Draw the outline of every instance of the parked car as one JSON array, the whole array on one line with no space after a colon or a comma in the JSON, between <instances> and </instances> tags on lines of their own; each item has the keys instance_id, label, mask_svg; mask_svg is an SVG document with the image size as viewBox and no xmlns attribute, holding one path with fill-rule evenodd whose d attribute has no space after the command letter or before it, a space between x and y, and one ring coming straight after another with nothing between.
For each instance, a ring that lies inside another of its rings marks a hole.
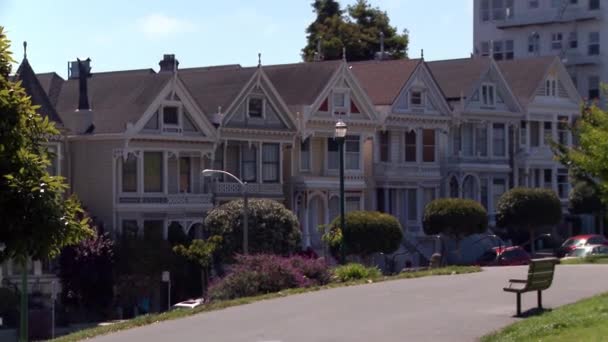
<instances>
[{"instance_id":1,"label":"parked car","mask_svg":"<svg viewBox=\"0 0 608 342\"><path fill-rule=\"evenodd\" d=\"M589 245L603 245L608 246L608 239L601 235L593 234L589 234L585 235L580 235L571 237L566 240L557 251L557 257L563 257L571 252L578 247L581 247Z\"/></svg>"},{"instance_id":2,"label":"parked car","mask_svg":"<svg viewBox=\"0 0 608 342\"><path fill-rule=\"evenodd\" d=\"M199 306L204 304L204 299L202 298L198 298L196 299L188 299L188 300L177 303L172 306L172 309L193 309Z\"/></svg>"},{"instance_id":3,"label":"parked car","mask_svg":"<svg viewBox=\"0 0 608 342\"><path fill-rule=\"evenodd\" d=\"M608 255L608 246L602 245L586 245L581 247L577 247L567 254L567 257L573 257L578 258L585 257L593 255Z\"/></svg>"},{"instance_id":4,"label":"parked car","mask_svg":"<svg viewBox=\"0 0 608 342\"><path fill-rule=\"evenodd\" d=\"M495 247L482 254L478 259L476 264L480 266L505 266L528 265L531 259L530 255L520 246L511 246L509 247Z\"/></svg>"}]
</instances>

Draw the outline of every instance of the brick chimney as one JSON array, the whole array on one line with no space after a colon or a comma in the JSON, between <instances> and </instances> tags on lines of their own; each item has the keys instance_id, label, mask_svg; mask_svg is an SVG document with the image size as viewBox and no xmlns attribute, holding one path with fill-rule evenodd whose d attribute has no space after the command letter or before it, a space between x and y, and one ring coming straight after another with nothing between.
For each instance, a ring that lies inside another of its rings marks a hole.
<instances>
[{"instance_id":1,"label":"brick chimney","mask_svg":"<svg viewBox=\"0 0 608 342\"><path fill-rule=\"evenodd\" d=\"M160 68L160 72L165 72L167 71L172 72L177 70L179 63L180 62L176 59L174 54L164 54L162 59L159 63Z\"/></svg>"}]
</instances>

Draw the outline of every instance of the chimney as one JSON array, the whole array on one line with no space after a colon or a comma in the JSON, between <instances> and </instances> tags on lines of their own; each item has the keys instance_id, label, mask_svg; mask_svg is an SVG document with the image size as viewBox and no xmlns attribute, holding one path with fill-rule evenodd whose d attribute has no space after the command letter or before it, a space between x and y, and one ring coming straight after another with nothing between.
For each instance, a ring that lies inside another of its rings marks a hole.
<instances>
[{"instance_id":1,"label":"chimney","mask_svg":"<svg viewBox=\"0 0 608 342\"><path fill-rule=\"evenodd\" d=\"M164 72L166 71L173 72L177 70L179 63L180 62L176 59L174 54L164 54L162 59L159 63L160 68L160 72Z\"/></svg>"},{"instance_id":2,"label":"chimney","mask_svg":"<svg viewBox=\"0 0 608 342\"><path fill-rule=\"evenodd\" d=\"M77 59L77 75L79 82L79 100L78 109L79 111L91 109L89 104L88 93L88 79L91 75L90 70L91 70L90 63L90 58L85 59L87 60L82 61L79 59ZM71 64L74 65L74 63Z\"/></svg>"},{"instance_id":3,"label":"chimney","mask_svg":"<svg viewBox=\"0 0 608 342\"><path fill-rule=\"evenodd\" d=\"M387 56L386 52L385 54L384 39L384 33L381 31L379 34L380 51L376 53L375 54L375 59L378 60L383 60L388 59Z\"/></svg>"},{"instance_id":4,"label":"chimney","mask_svg":"<svg viewBox=\"0 0 608 342\"><path fill-rule=\"evenodd\" d=\"M318 37L316 43L316 50L314 54L313 61L322 61L323 59L321 43L321 37Z\"/></svg>"}]
</instances>

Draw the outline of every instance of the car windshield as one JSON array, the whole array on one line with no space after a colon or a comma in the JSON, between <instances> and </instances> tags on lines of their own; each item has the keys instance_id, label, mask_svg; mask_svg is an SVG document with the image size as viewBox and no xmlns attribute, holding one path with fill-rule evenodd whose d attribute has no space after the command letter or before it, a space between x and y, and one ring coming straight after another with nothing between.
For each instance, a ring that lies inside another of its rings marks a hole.
<instances>
[{"instance_id":1,"label":"car windshield","mask_svg":"<svg viewBox=\"0 0 608 342\"><path fill-rule=\"evenodd\" d=\"M586 253L586 249L582 248L578 248L574 250L570 253L571 256L580 257L584 256Z\"/></svg>"},{"instance_id":2,"label":"car windshield","mask_svg":"<svg viewBox=\"0 0 608 342\"><path fill-rule=\"evenodd\" d=\"M564 242L562 246L564 247L579 246L583 244L583 240L579 239L575 239L571 238Z\"/></svg>"}]
</instances>

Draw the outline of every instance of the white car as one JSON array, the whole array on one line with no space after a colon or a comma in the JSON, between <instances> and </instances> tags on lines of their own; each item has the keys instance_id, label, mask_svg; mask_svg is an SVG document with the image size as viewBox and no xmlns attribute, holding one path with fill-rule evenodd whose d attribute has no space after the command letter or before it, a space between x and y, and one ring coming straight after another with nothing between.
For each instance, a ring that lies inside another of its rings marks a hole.
<instances>
[{"instance_id":1,"label":"white car","mask_svg":"<svg viewBox=\"0 0 608 342\"><path fill-rule=\"evenodd\" d=\"M570 257L580 258L589 256L594 255L608 255L608 246L602 245L587 245L585 246L578 247L571 251L567 256Z\"/></svg>"},{"instance_id":2,"label":"white car","mask_svg":"<svg viewBox=\"0 0 608 342\"><path fill-rule=\"evenodd\" d=\"M174 304L171 309L193 309L204 304L204 299L202 298L198 298L196 299L189 299L185 301L178 303Z\"/></svg>"}]
</instances>

